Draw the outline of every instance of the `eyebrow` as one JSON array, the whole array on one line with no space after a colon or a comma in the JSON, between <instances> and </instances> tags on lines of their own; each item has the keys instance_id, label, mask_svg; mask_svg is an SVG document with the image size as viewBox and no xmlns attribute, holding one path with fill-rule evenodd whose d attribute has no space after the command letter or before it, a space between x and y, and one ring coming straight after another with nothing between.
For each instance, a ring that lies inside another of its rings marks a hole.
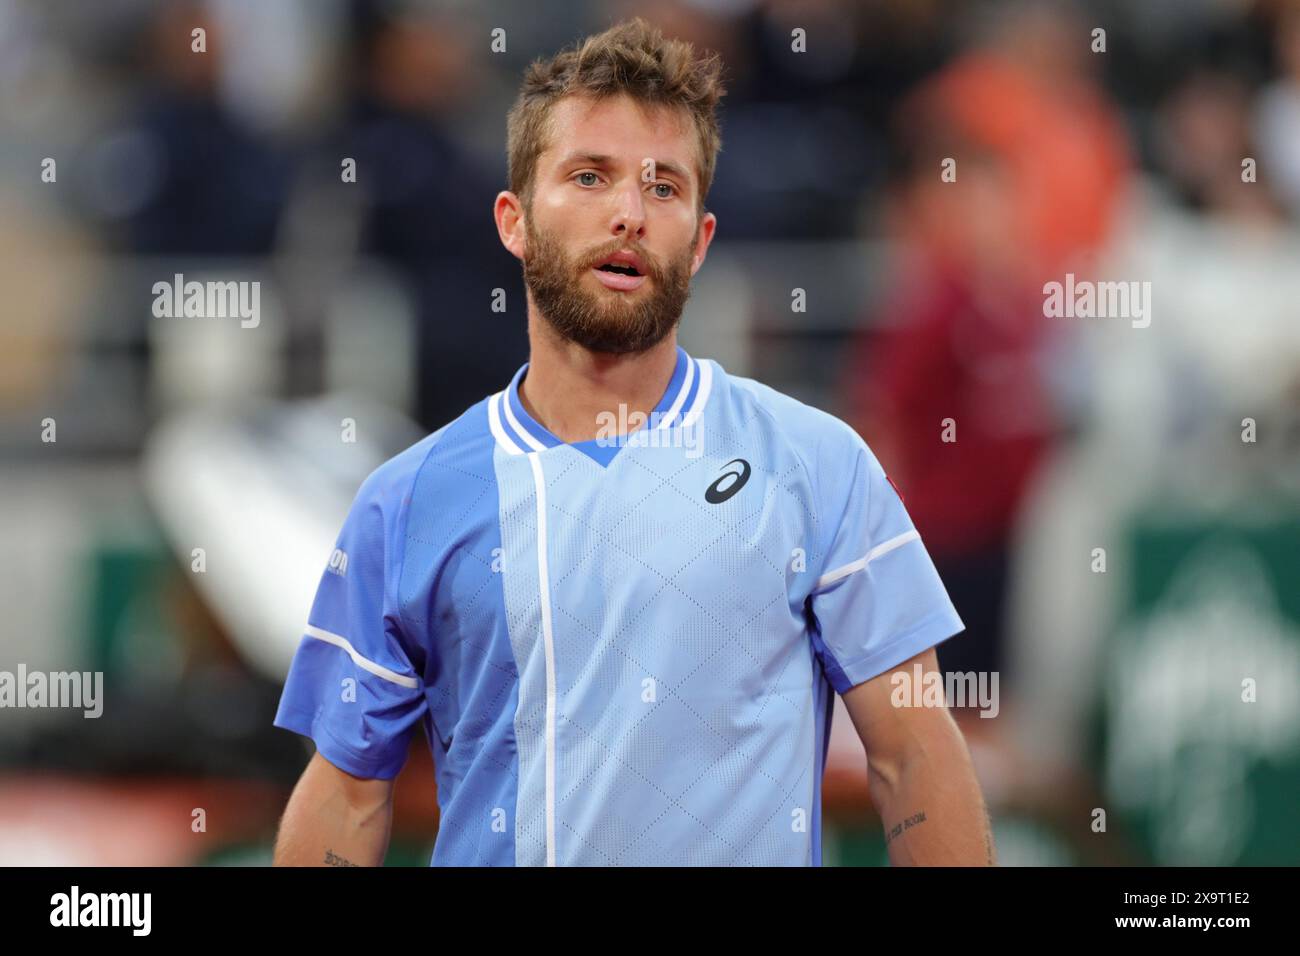
<instances>
[{"instance_id":1,"label":"eyebrow","mask_svg":"<svg viewBox=\"0 0 1300 956\"><path fill-rule=\"evenodd\" d=\"M585 153L573 153L563 159L560 165L567 166L577 162L584 162L600 166L608 166L612 164L613 158L607 154ZM690 176L683 168L672 162L668 161L653 160L656 173L662 171L678 177L687 183L691 182Z\"/></svg>"}]
</instances>

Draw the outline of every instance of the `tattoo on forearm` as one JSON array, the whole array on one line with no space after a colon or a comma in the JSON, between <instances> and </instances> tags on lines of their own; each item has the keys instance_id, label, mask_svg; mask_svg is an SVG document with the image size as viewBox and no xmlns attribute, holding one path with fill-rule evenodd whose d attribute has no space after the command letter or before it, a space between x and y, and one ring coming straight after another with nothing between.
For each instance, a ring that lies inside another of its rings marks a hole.
<instances>
[{"instance_id":1,"label":"tattoo on forearm","mask_svg":"<svg viewBox=\"0 0 1300 956\"><path fill-rule=\"evenodd\" d=\"M886 846L896 837L901 834L904 830L912 828L924 822L927 818L923 810L918 812L898 823L888 830L885 835Z\"/></svg>"},{"instance_id":2,"label":"tattoo on forearm","mask_svg":"<svg viewBox=\"0 0 1300 956\"><path fill-rule=\"evenodd\" d=\"M324 861L326 865L337 866L359 866L343 857L335 854L330 849L326 849Z\"/></svg>"},{"instance_id":3,"label":"tattoo on forearm","mask_svg":"<svg viewBox=\"0 0 1300 956\"><path fill-rule=\"evenodd\" d=\"M994 845L993 843L991 818L986 806L985 810L986 826L986 831L985 835L987 856L988 865L992 866L996 865Z\"/></svg>"}]
</instances>

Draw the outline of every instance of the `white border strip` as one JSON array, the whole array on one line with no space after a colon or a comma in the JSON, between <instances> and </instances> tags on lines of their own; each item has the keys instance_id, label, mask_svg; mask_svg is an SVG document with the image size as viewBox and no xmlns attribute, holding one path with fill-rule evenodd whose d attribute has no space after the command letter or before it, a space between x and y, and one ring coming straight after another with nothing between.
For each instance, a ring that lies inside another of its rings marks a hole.
<instances>
[{"instance_id":1,"label":"white border strip","mask_svg":"<svg viewBox=\"0 0 1300 956\"><path fill-rule=\"evenodd\" d=\"M369 672L400 686L411 688L419 688L419 681L415 678L399 674L360 655L349 641L344 637L309 624L304 629L304 634L342 648L358 666Z\"/></svg>"},{"instance_id":2,"label":"white border strip","mask_svg":"<svg viewBox=\"0 0 1300 956\"><path fill-rule=\"evenodd\" d=\"M865 556L826 574L819 578L815 586L814 591L820 589L865 568L869 562L913 540L919 540L919 533L914 529L894 537L870 550Z\"/></svg>"},{"instance_id":3,"label":"white border strip","mask_svg":"<svg viewBox=\"0 0 1300 956\"><path fill-rule=\"evenodd\" d=\"M504 397L504 392L498 392L490 398L488 408L490 429L497 441L505 451L513 455L523 454L523 452L505 432L501 422L498 402Z\"/></svg>"},{"instance_id":4,"label":"white border strip","mask_svg":"<svg viewBox=\"0 0 1300 956\"><path fill-rule=\"evenodd\" d=\"M683 420L682 424L683 428L689 428L702 413L710 391L712 375L710 360L699 360L700 381L698 391L690 410Z\"/></svg>"},{"instance_id":5,"label":"white border strip","mask_svg":"<svg viewBox=\"0 0 1300 956\"><path fill-rule=\"evenodd\" d=\"M541 463L537 453L532 451L528 456L532 469L536 493L538 573L546 675L545 760L545 815L547 866L556 867L555 826L555 749L556 745L555 712L557 695L552 622L551 616L547 551L545 481Z\"/></svg>"}]
</instances>

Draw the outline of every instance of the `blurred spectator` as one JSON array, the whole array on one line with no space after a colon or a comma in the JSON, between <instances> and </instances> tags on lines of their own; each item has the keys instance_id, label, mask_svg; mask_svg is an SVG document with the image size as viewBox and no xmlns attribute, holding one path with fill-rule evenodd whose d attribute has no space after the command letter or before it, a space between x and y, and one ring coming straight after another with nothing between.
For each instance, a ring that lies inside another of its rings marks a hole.
<instances>
[{"instance_id":1,"label":"blurred spectator","mask_svg":"<svg viewBox=\"0 0 1300 956\"><path fill-rule=\"evenodd\" d=\"M143 42L143 63L152 80L144 86L134 122L106 139L96 150L104 213L121 215L127 226L126 244L136 253L164 255L257 255L271 251L290 182L287 158L224 109L216 93L225 39L217 23L200 5L186 3L161 6ZM198 26L206 30L206 55L191 51L191 31Z\"/></svg>"},{"instance_id":2,"label":"blurred spectator","mask_svg":"<svg viewBox=\"0 0 1300 956\"><path fill-rule=\"evenodd\" d=\"M526 358L523 286L519 263L501 246L491 214L495 193L506 186L504 153L488 162L469 154L449 130L449 120L459 105L480 100L482 79L469 57L465 24L403 8L358 4L354 32L355 89L345 122L323 161L336 185L342 156L355 158L363 207L360 214L360 250L396 267L414 301L418 346L416 417L427 430L437 429L506 381ZM507 290L507 313L492 313L492 293L497 287Z\"/></svg>"},{"instance_id":3,"label":"blurred spectator","mask_svg":"<svg viewBox=\"0 0 1300 956\"><path fill-rule=\"evenodd\" d=\"M1251 91L1242 79L1224 71L1197 68L1175 88L1159 110L1155 145L1156 159L1167 172L1176 197L1193 210L1246 223L1279 223L1283 214L1268 183L1275 180L1275 166L1266 162L1253 181L1243 181L1243 160L1257 155L1250 133ZM1284 174L1285 166L1279 163L1276 172Z\"/></svg>"},{"instance_id":4,"label":"blurred spectator","mask_svg":"<svg viewBox=\"0 0 1300 956\"><path fill-rule=\"evenodd\" d=\"M1275 49L1280 72L1279 77L1260 92L1255 106L1254 129L1259 145L1260 178L1272 183L1294 218L1300 219L1300 6L1293 4L1283 9L1277 23Z\"/></svg>"},{"instance_id":5,"label":"blurred spectator","mask_svg":"<svg viewBox=\"0 0 1300 956\"><path fill-rule=\"evenodd\" d=\"M896 277L879 310L879 330L863 336L848 386L850 415L896 482L968 629L939 648L940 665L949 671L1005 671L1003 615L1012 536L1020 504L1058 426L1042 368L1051 332L1043 315L1042 284L1068 269L1084 272L1108 232L1125 165L1125 145L1119 123L1082 68L1084 29L1054 10L1030 7L1005 20L989 44L958 59L909 97L898 115L906 169L889 205L889 229L898 243Z\"/></svg>"}]
</instances>

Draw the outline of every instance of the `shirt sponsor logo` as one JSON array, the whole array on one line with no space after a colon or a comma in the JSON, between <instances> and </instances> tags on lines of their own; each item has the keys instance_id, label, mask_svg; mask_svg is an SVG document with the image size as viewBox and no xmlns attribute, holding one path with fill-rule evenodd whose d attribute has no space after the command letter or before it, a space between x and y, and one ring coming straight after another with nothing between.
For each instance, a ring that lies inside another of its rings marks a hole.
<instances>
[{"instance_id":1,"label":"shirt sponsor logo","mask_svg":"<svg viewBox=\"0 0 1300 956\"><path fill-rule=\"evenodd\" d=\"M733 465L739 465L740 469L726 471L706 489L705 500L712 504L718 504L726 501L736 494L748 481L751 471L750 465L745 459L737 458L728 463L723 468L729 468Z\"/></svg>"}]
</instances>

